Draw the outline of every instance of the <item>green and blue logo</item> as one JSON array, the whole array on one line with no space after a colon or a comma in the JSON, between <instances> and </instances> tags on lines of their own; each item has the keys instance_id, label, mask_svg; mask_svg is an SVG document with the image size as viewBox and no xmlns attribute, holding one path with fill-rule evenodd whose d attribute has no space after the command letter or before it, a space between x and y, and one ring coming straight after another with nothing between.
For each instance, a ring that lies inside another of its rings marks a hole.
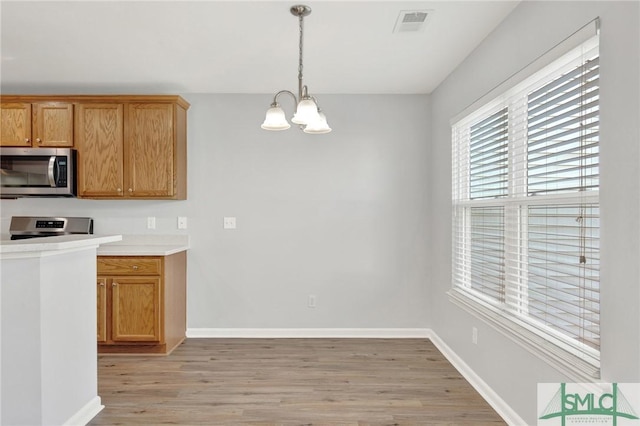
<instances>
[{"instance_id":1,"label":"green and blue logo","mask_svg":"<svg viewBox=\"0 0 640 426\"><path fill-rule=\"evenodd\" d=\"M637 414L639 399L638 384L625 384L632 398L627 398L617 383L609 384L596 384L562 383L558 384L538 384L538 391L539 409L545 385L547 398L549 394L549 385L557 389L550 399L543 399L549 401L540 412L538 425L560 424L561 426L576 425L611 424L615 426L621 425L640 425L640 419Z\"/></svg>"}]
</instances>

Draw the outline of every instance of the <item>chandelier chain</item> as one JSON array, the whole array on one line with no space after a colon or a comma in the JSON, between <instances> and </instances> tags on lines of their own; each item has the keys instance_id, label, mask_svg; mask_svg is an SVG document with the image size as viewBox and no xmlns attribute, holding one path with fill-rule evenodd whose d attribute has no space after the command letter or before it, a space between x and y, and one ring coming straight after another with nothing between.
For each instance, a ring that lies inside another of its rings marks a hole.
<instances>
[{"instance_id":1,"label":"chandelier chain","mask_svg":"<svg viewBox=\"0 0 640 426\"><path fill-rule=\"evenodd\" d=\"M299 56L298 73L299 87L298 100L302 100L303 86L303 34L304 28L303 24L304 18L302 14L300 14L299 19Z\"/></svg>"}]
</instances>

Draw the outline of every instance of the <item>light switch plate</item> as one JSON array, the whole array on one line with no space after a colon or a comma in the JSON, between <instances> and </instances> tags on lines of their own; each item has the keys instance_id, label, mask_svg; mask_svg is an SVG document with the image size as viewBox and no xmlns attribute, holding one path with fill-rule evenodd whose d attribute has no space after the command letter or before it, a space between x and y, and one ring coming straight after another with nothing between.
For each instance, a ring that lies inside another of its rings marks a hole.
<instances>
[{"instance_id":1,"label":"light switch plate","mask_svg":"<svg viewBox=\"0 0 640 426\"><path fill-rule=\"evenodd\" d=\"M236 229L236 218L234 217L224 217L223 225L224 229Z\"/></svg>"},{"instance_id":2,"label":"light switch plate","mask_svg":"<svg viewBox=\"0 0 640 426\"><path fill-rule=\"evenodd\" d=\"M155 229L156 227L156 218L154 217L147 217L147 229Z\"/></svg>"},{"instance_id":3,"label":"light switch plate","mask_svg":"<svg viewBox=\"0 0 640 426\"><path fill-rule=\"evenodd\" d=\"M178 229L187 229L187 217L178 217L177 220L177 225Z\"/></svg>"}]
</instances>

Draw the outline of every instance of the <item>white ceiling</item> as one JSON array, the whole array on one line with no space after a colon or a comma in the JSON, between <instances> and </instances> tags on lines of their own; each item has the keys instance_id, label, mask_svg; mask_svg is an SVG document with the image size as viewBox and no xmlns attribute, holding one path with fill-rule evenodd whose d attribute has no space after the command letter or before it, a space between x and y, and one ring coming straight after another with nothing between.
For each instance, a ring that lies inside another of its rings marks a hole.
<instances>
[{"instance_id":1,"label":"white ceiling","mask_svg":"<svg viewBox=\"0 0 640 426\"><path fill-rule=\"evenodd\" d=\"M10 1L2 0L0 4L1 26L1 79L3 93L273 93L284 88L297 93L298 21L288 10L296 1ZM304 61L304 78L311 94L428 94L518 5L517 1L350 1L312 0L304 2L314 10L305 20ZM422 32L393 34L393 28L401 10L431 10Z\"/></svg>"}]
</instances>

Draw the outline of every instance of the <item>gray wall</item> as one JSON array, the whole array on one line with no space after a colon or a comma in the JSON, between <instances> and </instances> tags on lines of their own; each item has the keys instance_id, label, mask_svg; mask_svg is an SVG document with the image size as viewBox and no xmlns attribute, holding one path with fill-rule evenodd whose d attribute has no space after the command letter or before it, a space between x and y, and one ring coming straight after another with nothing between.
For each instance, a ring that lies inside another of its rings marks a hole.
<instances>
[{"instance_id":1,"label":"gray wall","mask_svg":"<svg viewBox=\"0 0 640 426\"><path fill-rule=\"evenodd\" d=\"M335 131L327 136L306 135L293 128L282 134L259 130L270 95L183 95L193 104L189 112L189 200L177 202L149 201L35 200L2 201L2 233L7 231L9 216L17 214L92 215L99 233L145 233L146 215L158 217L158 233L175 233L176 216L188 216L192 245L188 260L189 328L317 327L338 328L430 327L530 424L536 423L536 383L572 381L449 301L446 295L451 283L450 178L450 119L489 90L597 15L602 19L601 53L602 295L602 368L604 381L640 382L639 249L640 183L638 52L638 2L523 2L431 96L322 96L320 100ZM237 216L238 230L222 231L222 217ZM318 295L318 308L306 308L308 294ZM479 345L471 345L471 327L479 328Z\"/></svg>"},{"instance_id":2,"label":"gray wall","mask_svg":"<svg viewBox=\"0 0 640 426\"><path fill-rule=\"evenodd\" d=\"M523 2L447 79L432 95L432 132L428 182L430 197L428 223L439 225L430 227L429 242L429 308L432 329L529 424L536 424L536 387L538 382L576 381L564 376L476 318L449 302L446 293L451 285L451 242L450 219L451 147L450 120L478 98L595 17L601 17L601 257L601 291L602 381L640 382L640 316L638 306L640 300L639 257L640 178L639 83L639 2ZM471 344L472 329L475 325L479 330L478 345Z\"/></svg>"},{"instance_id":3,"label":"gray wall","mask_svg":"<svg viewBox=\"0 0 640 426\"><path fill-rule=\"evenodd\" d=\"M156 234L176 233L176 216L187 216L192 248L188 255L188 328L427 328L426 292L427 168L429 100L427 96L321 96L320 100L334 131L326 135L307 135L295 128L282 132L269 132L259 129L272 95L231 95L183 94L192 105L188 113L188 201L118 201L22 199L2 201L2 233L6 233L11 215L87 215L95 218L95 233ZM223 216L236 216L238 230L222 230ZM146 216L157 216L157 231L146 231ZM309 294L317 295L316 309L306 307ZM293 107L284 100L282 106L290 112Z\"/></svg>"}]
</instances>

